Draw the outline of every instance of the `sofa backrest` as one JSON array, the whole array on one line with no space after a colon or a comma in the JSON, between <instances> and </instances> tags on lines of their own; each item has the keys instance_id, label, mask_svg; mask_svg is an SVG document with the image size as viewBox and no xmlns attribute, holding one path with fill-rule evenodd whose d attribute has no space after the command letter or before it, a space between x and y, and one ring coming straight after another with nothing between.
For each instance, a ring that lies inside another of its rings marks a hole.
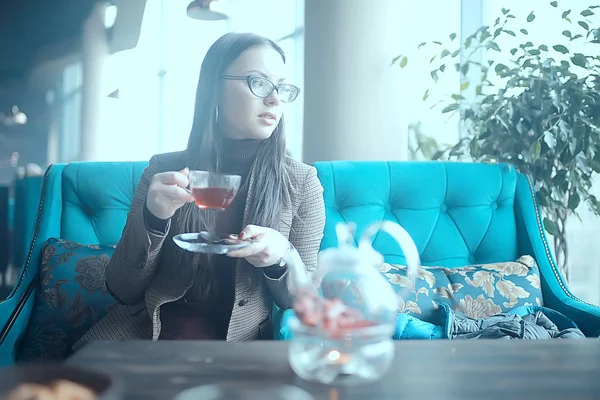
<instances>
[{"instance_id":1,"label":"sofa backrest","mask_svg":"<svg viewBox=\"0 0 600 400\"><path fill-rule=\"evenodd\" d=\"M483 164L440 162L364 162L336 161L315 163L323 188L327 219L321 249L336 245L335 225L339 222L354 222L357 227L358 238L373 221L390 220L400 223L410 234L419 249L422 264L450 267L513 260L519 257L514 205L518 173L513 167L506 164ZM62 172L61 197L60 238L86 244L114 245L119 241L137 184L148 162L87 162L67 164ZM390 236L380 233L374 239L374 247L384 255L388 263L403 263L402 252Z\"/></svg>"},{"instance_id":2,"label":"sofa backrest","mask_svg":"<svg viewBox=\"0 0 600 400\"><path fill-rule=\"evenodd\" d=\"M63 169L61 186L62 198L62 212L60 218L60 238L84 244L116 245L121 236L133 198L135 189L148 162L78 162L69 164Z\"/></svg>"},{"instance_id":3,"label":"sofa backrest","mask_svg":"<svg viewBox=\"0 0 600 400\"><path fill-rule=\"evenodd\" d=\"M338 245L334 228L338 222L352 222L356 224L358 238L373 221L391 220L399 223L408 231L418 248L422 265L451 267L514 260L519 257L514 206L518 174L512 166L504 164L485 164L438 162L361 162L336 161L315 163L319 178L324 188L324 198L326 210L326 225L322 245L322 249ZM388 234L377 234L373 241L375 249L383 254L388 263L404 264L401 249Z\"/></svg>"}]
</instances>

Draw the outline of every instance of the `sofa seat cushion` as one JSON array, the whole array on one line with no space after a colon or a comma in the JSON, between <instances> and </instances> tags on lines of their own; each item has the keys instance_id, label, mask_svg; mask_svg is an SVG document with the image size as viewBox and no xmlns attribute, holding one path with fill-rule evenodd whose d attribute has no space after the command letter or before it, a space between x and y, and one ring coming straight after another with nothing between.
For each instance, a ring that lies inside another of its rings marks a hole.
<instances>
[{"instance_id":1,"label":"sofa seat cushion","mask_svg":"<svg viewBox=\"0 0 600 400\"><path fill-rule=\"evenodd\" d=\"M453 310L462 312L470 318L479 319L506 312L521 306L543 306L539 269L534 259L529 256L522 256L517 261L465 266L456 268L434 267L420 267L415 284L411 285L406 277L406 266L383 263L381 271L399 292L407 288L409 290L400 302L399 311L412 315L424 321L439 324L438 304L442 302L449 305Z\"/></svg>"},{"instance_id":2,"label":"sofa seat cushion","mask_svg":"<svg viewBox=\"0 0 600 400\"><path fill-rule=\"evenodd\" d=\"M94 324L104 317L118 302L108 293L105 283L105 268L114 252L115 246L84 245L60 239L49 239L44 245L40 273L32 313L26 330L18 344L17 361L40 361L61 360L69 355L71 346Z\"/></svg>"}]
</instances>

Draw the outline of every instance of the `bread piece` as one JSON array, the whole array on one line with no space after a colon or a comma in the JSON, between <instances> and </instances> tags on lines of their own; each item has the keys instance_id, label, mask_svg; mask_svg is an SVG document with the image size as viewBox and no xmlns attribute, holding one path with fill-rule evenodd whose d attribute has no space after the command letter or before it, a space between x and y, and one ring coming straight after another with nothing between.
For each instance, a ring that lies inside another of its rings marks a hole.
<instances>
[{"instance_id":1,"label":"bread piece","mask_svg":"<svg viewBox=\"0 0 600 400\"><path fill-rule=\"evenodd\" d=\"M51 386L57 399L64 400L92 400L96 399L96 395L92 390L85 386L66 380L58 380L53 382Z\"/></svg>"},{"instance_id":2,"label":"bread piece","mask_svg":"<svg viewBox=\"0 0 600 400\"><path fill-rule=\"evenodd\" d=\"M4 400L58 400L59 398L55 396L52 390L42 385L30 383L25 384L21 384L6 397L5 396Z\"/></svg>"}]
</instances>

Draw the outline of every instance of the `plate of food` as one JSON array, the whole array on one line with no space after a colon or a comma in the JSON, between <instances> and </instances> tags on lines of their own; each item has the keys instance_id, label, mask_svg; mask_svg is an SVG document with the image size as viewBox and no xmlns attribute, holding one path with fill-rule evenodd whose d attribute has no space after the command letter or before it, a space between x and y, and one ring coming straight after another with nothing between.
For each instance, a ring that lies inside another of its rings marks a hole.
<instances>
[{"instance_id":1,"label":"plate of food","mask_svg":"<svg viewBox=\"0 0 600 400\"><path fill-rule=\"evenodd\" d=\"M31 364L0 368L0 400L117 400L121 399L119 386L115 378L102 372L91 369L62 365Z\"/></svg>"}]
</instances>

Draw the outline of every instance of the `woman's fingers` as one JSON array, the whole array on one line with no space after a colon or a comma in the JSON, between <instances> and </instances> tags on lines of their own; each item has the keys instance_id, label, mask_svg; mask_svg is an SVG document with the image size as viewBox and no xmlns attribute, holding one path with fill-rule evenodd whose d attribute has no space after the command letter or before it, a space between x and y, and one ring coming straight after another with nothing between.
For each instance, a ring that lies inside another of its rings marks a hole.
<instances>
[{"instance_id":1,"label":"woman's fingers","mask_svg":"<svg viewBox=\"0 0 600 400\"><path fill-rule=\"evenodd\" d=\"M165 172L154 175L156 180L164 185L176 185L180 187L185 188L189 185L189 178L188 180L189 170L186 168L178 172L174 171Z\"/></svg>"},{"instance_id":2,"label":"woman's fingers","mask_svg":"<svg viewBox=\"0 0 600 400\"><path fill-rule=\"evenodd\" d=\"M245 247L241 249L230 252L228 254L229 257L238 258L243 258L250 257L257 254L261 253L265 248L265 244L260 241L256 241Z\"/></svg>"},{"instance_id":3,"label":"woman's fingers","mask_svg":"<svg viewBox=\"0 0 600 400\"><path fill-rule=\"evenodd\" d=\"M241 232L239 235L239 238L244 240L248 239L252 239L257 237L266 232L267 230L266 228L254 225L247 225Z\"/></svg>"},{"instance_id":4,"label":"woman's fingers","mask_svg":"<svg viewBox=\"0 0 600 400\"><path fill-rule=\"evenodd\" d=\"M164 185L159 189L159 193L163 196L170 200L171 199L178 202L185 203L193 201L194 199L189 192L185 189L179 186L173 185L168 186Z\"/></svg>"}]
</instances>

